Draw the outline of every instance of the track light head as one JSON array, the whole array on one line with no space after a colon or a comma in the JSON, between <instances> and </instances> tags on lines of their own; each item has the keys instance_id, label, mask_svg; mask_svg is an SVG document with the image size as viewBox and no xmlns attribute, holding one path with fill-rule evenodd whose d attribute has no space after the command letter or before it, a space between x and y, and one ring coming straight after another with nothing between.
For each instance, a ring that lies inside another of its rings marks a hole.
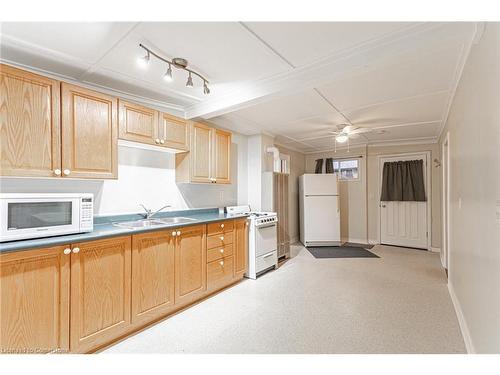
<instances>
[{"instance_id":1,"label":"track light head","mask_svg":"<svg viewBox=\"0 0 500 375\"><path fill-rule=\"evenodd\" d=\"M190 71L189 74L186 84L187 87L193 87L193 83L191 73Z\"/></svg>"},{"instance_id":2,"label":"track light head","mask_svg":"<svg viewBox=\"0 0 500 375\"><path fill-rule=\"evenodd\" d=\"M210 94L210 89L209 89L206 81L204 81L203 88L204 95L205 94Z\"/></svg>"},{"instance_id":3,"label":"track light head","mask_svg":"<svg viewBox=\"0 0 500 375\"><path fill-rule=\"evenodd\" d=\"M146 53L143 57L139 57L137 61L138 65L143 69L146 69L148 66L150 59L150 55L149 51L146 51Z\"/></svg>"},{"instance_id":4,"label":"track light head","mask_svg":"<svg viewBox=\"0 0 500 375\"><path fill-rule=\"evenodd\" d=\"M171 66L172 65L168 64L168 68L164 76L165 77L163 77L166 82L171 82L173 78L172 75L172 71Z\"/></svg>"}]
</instances>

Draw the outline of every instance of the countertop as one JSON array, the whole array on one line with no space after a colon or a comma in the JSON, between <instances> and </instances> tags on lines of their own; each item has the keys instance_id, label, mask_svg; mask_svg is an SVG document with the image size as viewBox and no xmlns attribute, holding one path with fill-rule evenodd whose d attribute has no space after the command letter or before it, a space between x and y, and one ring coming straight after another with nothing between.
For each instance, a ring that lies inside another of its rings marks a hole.
<instances>
[{"instance_id":1,"label":"countertop","mask_svg":"<svg viewBox=\"0 0 500 375\"><path fill-rule=\"evenodd\" d=\"M151 227L133 229L115 226L113 223L143 219L143 216L139 214L108 216L102 217L94 217L94 228L92 232L48 237L33 239L4 242L0 243L0 254L5 253L59 245L63 245L100 239L118 236L128 235L171 228L182 227L213 222L233 219L248 216L244 214L238 215L229 215L225 213L220 213L216 207L215 209L195 209L179 211L171 211L157 214L152 218L176 217L181 216L196 219L187 223L169 224L164 224Z\"/></svg>"}]
</instances>

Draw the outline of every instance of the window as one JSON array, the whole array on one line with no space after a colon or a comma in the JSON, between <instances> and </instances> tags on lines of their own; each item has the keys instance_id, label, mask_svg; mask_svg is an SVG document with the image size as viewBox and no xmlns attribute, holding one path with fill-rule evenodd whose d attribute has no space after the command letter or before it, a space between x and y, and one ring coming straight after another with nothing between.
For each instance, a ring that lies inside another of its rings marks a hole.
<instances>
[{"instance_id":1,"label":"window","mask_svg":"<svg viewBox=\"0 0 500 375\"><path fill-rule=\"evenodd\" d=\"M359 159L354 159L352 160L341 160L333 161L334 167L334 172L339 174L339 179L347 181L352 180L359 180Z\"/></svg>"}]
</instances>

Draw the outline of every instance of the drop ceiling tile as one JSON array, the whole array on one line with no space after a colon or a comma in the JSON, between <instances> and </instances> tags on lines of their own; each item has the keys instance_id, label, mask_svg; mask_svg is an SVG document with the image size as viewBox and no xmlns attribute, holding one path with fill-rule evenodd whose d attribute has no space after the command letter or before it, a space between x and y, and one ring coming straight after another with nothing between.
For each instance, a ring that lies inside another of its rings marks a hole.
<instances>
[{"instance_id":1,"label":"drop ceiling tile","mask_svg":"<svg viewBox=\"0 0 500 375\"><path fill-rule=\"evenodd\" d=\"M354 125L370 127L377 127L419 122L428 122L441 120L445 110L449 96L449 92L439 92L439 93L384 103L355 110L351 112L345 112L346 115Z\"/></svg>"},{"instance_id":2,"label":"drop ceiling tile","mask_svg":"<svg viewBox=\"0 0 500 375\"><path fill-rule=\"evenodd\" d=\"M408 126L394 127L383 129L384 133L381 134L377 131L375 131L368 133L363 134L371 141L389 141L393 140L427 138L435 137L437 132L440 127L440 121L435 123L426 123L415 125Z\"/></svg>"},{"instance_id":3,"label":"drop ceiling tile","mask_svg":"<svg viewBox=\"0 0 500 375\"><path fill-rule=\"evenodd\" d=\"M353 76L349 76L319 88L320 92L324 95L342 111L348 111L361 107L390 100L397 99L441 91L450 89L453 83L455 68L461 52L461 44L456 40L453 44L444 46L440 45L436 48L428 51L413 51L409 54L400 55L385 64Z\"/></svg>"},{"instance_id":4,"label":"drop ceiling tile","mask_svg":"<svg viewBox=\"0 0 500 375\"><path fill-rule=\"evenodd\" d=\"M135 25L134 23L126 22L2 22L1 36L8 38L9 43L26 44L32 45L35 49L45 50L49 55L53 52L65 55L69 57L78 59L91 64L96 62Z\"/></svg>"},{"instance_id":5,"label":"drop ceiling tile","mask_svg":"<svg viewBox=\"0 0 500 375\"><path fill-rule=\"evenodd\" d=\"M374 22L249 22L244 24L296 67L307 64L326 56L382 36L411 25L410 23Z\"/></svg>"}]
</instances>

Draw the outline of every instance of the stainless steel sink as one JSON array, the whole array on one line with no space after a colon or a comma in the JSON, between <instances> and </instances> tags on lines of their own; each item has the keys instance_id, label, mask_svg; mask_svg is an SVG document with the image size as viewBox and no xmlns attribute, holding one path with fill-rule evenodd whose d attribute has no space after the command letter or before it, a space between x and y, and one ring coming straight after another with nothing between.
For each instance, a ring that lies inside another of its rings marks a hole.
<instances>
[{"instance_id":1,"label":"stainless steel sink","mask_svg":"<svg viewBox=\"0 0 500 375\"><path fill-rule=\"evenodd\" d=\"M182 217L164 217L166 218L150 219L146 219L131 221L123 222L119 222L113 223L114 226L132 229L148 228L152 227L161 226L167 224L179 224L191 222L197 220L192 218Z\"/></svg>"},{"instance_id":2,"label":"stainless steel sink","mask_svg":"<svg viewBox=\"0 0 500 375\"><path fill-rule=\"evenodd\" d=\"M157 221L161 222L165 224L178 224L185 223L189 222L196 221L196 219L185 217L167 217L163 218L155 219L155 221Z\"/></svg>"},{"instance_id":3,"label":"stainless steel sink","mask_svg":"<svg viewBox=\"0 0 500 375\"><path fill-rule=\"evenodd\" d=\"M145 228L159 226L166 224L164 223L156 220L150 219L145 219L143 220L138 220L134 221L122 222L113 223L113 225L120 227L122 227L132 229Z\"/></svg>"}]
</instances>

